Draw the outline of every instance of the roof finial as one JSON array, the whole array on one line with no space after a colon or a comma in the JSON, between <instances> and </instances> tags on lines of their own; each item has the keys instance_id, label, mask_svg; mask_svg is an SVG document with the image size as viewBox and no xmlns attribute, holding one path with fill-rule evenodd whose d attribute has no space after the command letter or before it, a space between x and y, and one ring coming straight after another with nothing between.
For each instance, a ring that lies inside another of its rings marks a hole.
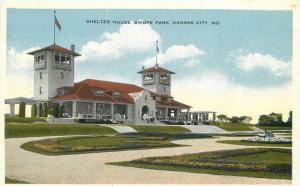
<instances>
[{"instance_id":1,"label":"roof finial","mask_svg":"<svg viewBox=\"0 0 300 186\"><path fill-rule=\"evenodd\" d=\"M157 39L156 44L156 61L155 66L157 69L158 65L157 59L158 57L159 51L158 42L159 42Z\"/></svg>"}]
</instances>

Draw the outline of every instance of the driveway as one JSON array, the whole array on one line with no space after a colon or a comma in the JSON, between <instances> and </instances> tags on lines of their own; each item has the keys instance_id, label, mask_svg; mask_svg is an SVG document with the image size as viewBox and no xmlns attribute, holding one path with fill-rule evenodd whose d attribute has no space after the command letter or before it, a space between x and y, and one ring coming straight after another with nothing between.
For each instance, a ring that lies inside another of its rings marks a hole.
<instances>
[{"instance_id":1,"label":"driveway","mask_svg":"<svg viewBox=\"0 0 300 186\"><path fill-rule=\"evenodd\" d=\"M113 183L118 184L189 184L269 184L291 184L291 180L283 180L229 176L168 171L144 169L109 165L105 164L106 162L127 161L144 157L157 156L178 155L178 154L202 152L227 149L248 148L250 147L216 143L217 140L222 140L233 139L233 137L224 137L209 139L199 139L179 140L174 142L180 144L191 145L191 146L141 150L136 150L113 152L95 153L71 155L51 156L47 156L23 150L19 147L24 143L33 140L37 140L50 137L31 137L29 138L14 138L5 140L6 176L10 178L16 179L33 183L63 183L67 184L74 183L89 184L96 183L109 184Z\"/></svg>"}]
</instances>

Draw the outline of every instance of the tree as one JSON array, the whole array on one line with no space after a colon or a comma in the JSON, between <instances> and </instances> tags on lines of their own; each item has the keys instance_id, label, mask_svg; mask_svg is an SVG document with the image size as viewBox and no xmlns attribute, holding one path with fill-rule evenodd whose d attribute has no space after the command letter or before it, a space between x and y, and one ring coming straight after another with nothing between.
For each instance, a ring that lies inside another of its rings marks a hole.
<instances>
[{"instance_id":1,"label":"tree","mask_svg":"<svg viewBox=\"0 0 300 186\"><path fill-rule=\"evenodd\" d=\"M25 114L26 110L25 112L26 108L26 104L23 102L22 101L19 105L19 117L20 117L24 118L26 113Z\"/></svg>"},{"instance_id":2,"label":"tree","mask_svg":"<svg viewBox=\"0 0 300 186\"><path fill-rule=\"evenodd\" d=\"M242 119L241 121L241 117L235 116L234 116L229 119L231 123L241 123Z\"/></svg>"},{"instance_id":3,"label":"tree","mask_svg":"<svg viewBox=\"0 0 300 186\"><path fill-rule=\"evenodd\" d=\"M241 116L240 118L242 123L249 124L252 119L252 117L250 116Z\"/></svg>"},{"instance_id":4,"label":"tree","mask_svg":"<svg viewBox=\"0 0 300 186\"><path fill-rule=\"evenodd\" d=\"M39 117L43 117L43 105L41 104L39 104Z\"/></svg>"},{"instance_id":5,"label":"tree","mask_svg":"<svg viewBox=\"0 0 300 186\"><path fill-rule=\"evenodd\" d=\"M259 121L258 124L261 125L279 125L283 124L282 118L282 114L278 113L272 113L268 115L262 115L259 117Z\"/></svg>"},{"instance_id":6,"label":"tree","mask_svg":"<svg viewBox=\"0 0 300 186\"><path fill-rule=\"evenodd\" d=\"M224 114L221 114L217 116L218 120L222 122L224 122L228 121L229 118Z\"/></svg>"},{"instance_id":7,"label":"tree","mask_svg":"<svg viewBox=\"0 0 300 186\"><path fill-rule=\"evenodd\" d=\"M46 117L48 116L48 107L47 103L44 103L43 106L43 116Z\"/></svg>"},{"instance_id":8,"label":"tree","mask_svg":"<svg viewBox=\"0 0 300 186\"><path fill-rule=\"evenodd\" d=\"M59 117L59 104L57 103L55 103L53 107L53 116L55 117Z\"/></svg>"},{"instance_id":9,"label":"tree","mask_svg":"<svg viewBox=\"0 0 300 186\"><path fill-rule=\"evenodd\" d=\"M292 126L292 114L293 116L292 111L291 112L290 110L288 119L286 123L288 124L286 125Z\"/></svg>"},{"instance_id":10,"label":"tree","mask_svg":"<svg viewBox=\"0 0 300 186\"><path fill-rule=\"evenodd\" d=\"M59 117L62 118L63 117L64 109L64 105L63 104L59 106Z\"/></svg>"},{"instance_id":11,"label":"tree","mask_svg":"<svg viewBox=\"0 0 300 186\"><path fill-rule=\"evenodd\" d=\"M37 113L37 111L36 104L33 104L31 108L31 116L32 118L36 117Z\"/></svg>"}]
</instances>

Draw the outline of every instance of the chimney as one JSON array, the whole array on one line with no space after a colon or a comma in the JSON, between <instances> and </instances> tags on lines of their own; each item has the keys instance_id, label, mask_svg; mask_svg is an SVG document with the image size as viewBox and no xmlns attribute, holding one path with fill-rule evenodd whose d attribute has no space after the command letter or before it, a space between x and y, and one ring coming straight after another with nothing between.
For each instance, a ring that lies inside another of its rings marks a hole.
<instances>
[{"instance_id":1,"label":"chimney","mask_svg":"<svg viewBox=\"0 0 300 186\"><path fill-rule=\"evenodd\" d=\"M158 69L159 65L158 67L158 63L155 64L155 69Z\"/></svg>"},{"instance_id":2,"label":"chimney","mask_svg":"<svg viewBox=\"0 0 300 186\"><path fill-rule=\"evenodd\" d=\"M145 66L142 66L142 71L145 70Z\"/></svg>"},{"instance_id":3,"label":"chimney","mask_svg":"<svg viewBox=\"0 0 300 186\"><path fill-rule=\"evenodd\" d=\"M70 50L73 52L75 52L75 45L73 43L70 47Z\"/></svg>"}]
</instances>

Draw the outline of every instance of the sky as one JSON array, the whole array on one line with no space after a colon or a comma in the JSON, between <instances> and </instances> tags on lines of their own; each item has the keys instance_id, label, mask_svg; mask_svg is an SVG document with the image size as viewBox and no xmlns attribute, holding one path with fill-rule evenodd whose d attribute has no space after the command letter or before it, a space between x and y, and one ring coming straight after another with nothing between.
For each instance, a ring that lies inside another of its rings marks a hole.
<instances>
[{"instance_id":1,"label":"sky","mask_svg":"<svg viewBox=\"0 0 300 186\"><path fill-rule=\"evenodd\" d=\"M177 73L172 76L172 94L177 100L192 106L194 111L215 111L229 115L247 115L252 116L255 123L260 115L275 112L282 113L285 120L291 107L292 57L292 13L288 11L253 11L219 10L120 10L100 9L96 10L57 10L56 16L61 26L61 31L56 30L56 43L68 49L71 44L76 44L76 52L83 55L75 60L75 82L89 78L130 83L140 85L140 78L138 72L143 66L150 67L155 65L156 41L159 40L159 48L158 61L159 65ZM53 10L19 9L8 9L7 22L7 63L6 68L7 98L19 96L33 97L33 57L25 53L53 44ZM207 21L207 24L172 24L174 21ZM87 20L110 20L110 24L87 23ZM137 21L153 21L154 24L133 24ZM131 21L131 24L114 24L113 21ZM155 24L155 21L169 21L171 24ZM215 20L220 24L211 24Z\"/></svg>"}]
</instances>

